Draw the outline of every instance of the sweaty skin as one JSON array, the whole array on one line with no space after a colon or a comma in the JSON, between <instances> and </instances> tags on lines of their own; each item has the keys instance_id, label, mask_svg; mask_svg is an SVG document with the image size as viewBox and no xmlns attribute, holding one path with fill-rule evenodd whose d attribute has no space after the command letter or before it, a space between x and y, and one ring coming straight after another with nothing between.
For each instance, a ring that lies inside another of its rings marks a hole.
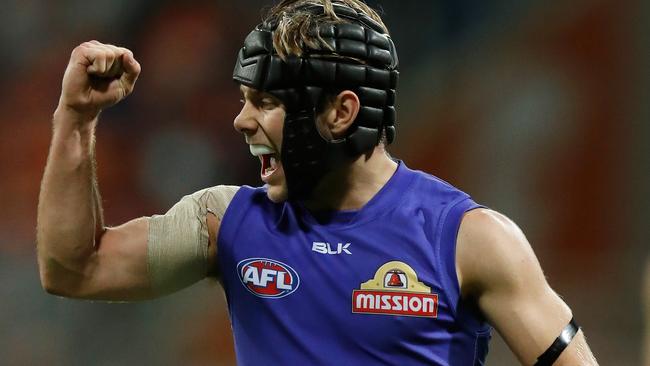
<instances>
[{"instance_id":1,"label":"sweaty skin","mask_svg":"<svg viewBox=\"0 0 650 366\"><path fill-rule=\"evenodd\" d=\"M147 252L151 218L138 218L113 228L106 227L102 216L101 201L96 181L94 153L95 130L99 111L120 101L132 91L141 69L130 50L93 41L80 45L73 51L63 80L61 97L53 119L53 137L39 197L37 239L38 259L42 285L48 292L69 297L109 300L135 300L153 298L160 295L152 284ZM474 303L504 338L522 364L531 365L550 345L570 319L571 311L546 282L539 264L523 233L505 216L486 209L476 209L464 215L458 235L456 260L458 280L463 298ZM354 210L363 207L386 183L398 167L380 145L373 150L326 176L305 204L310 209ZM243 88L244 104L234 123L235 129L243 134L247 143L268 145L279 152L284 111L281 104L254 90ZM355 119L359 109L359 100L351 91L343 91L318 119L319 129L335 138L345 133ZM196 210L185 210L182 219L198 221L199 228L207 222L208 242L208 262L205 275L218 273L217 263L219 218L198 204ZM597 365L580 331L558 360L555 365ZM286 198L286 184L280 167L268 179L270 199L279 203Z\"/></svg>"},{"instance_id":2,"label":"sweaty skin","mask_svg":"<svg viewBox=\"0 0 650 366\"><path fill-rule=\"evenodd\" d=\"M501 335L523 365L532 365L560 334L561 330L568 324L572 316L570 309L550 287L545 278L539 263L526 238L519 228L504 215L488 209L477 209L467 213L461 223L457 240L457 273L463 298L476 303L483 314ZM580 330L553 365L597 365L583 334Z\"/></svg>"}]
</instances>

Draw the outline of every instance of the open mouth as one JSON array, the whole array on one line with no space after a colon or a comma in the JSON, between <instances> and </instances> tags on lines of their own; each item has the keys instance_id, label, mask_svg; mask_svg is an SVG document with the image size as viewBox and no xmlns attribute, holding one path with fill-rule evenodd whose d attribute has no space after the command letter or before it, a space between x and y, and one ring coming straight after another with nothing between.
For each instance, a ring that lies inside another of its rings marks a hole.
<instances>
[{"instance_id":1,"label":"open mouth","mask_svg":"<svg viewBox=\"0 0 650 366\"><path fill-rule=\"evenodd\" d=\"M261 173L262 177L267 177L273 174L277 169L279 165L278 160L275 154L264 154L259 156L262 164L261 169Z\"/></svg>"},{"instance_id":2,"label":"open mouth","mask_svg":"<svg viewBox=\"0 0 650 366\"><path fill-rule=\"evenodd\" d=\"M251 154L258 157L261 163L261 178L267 178L269 177L281 166L279 156L276 151L272 148L266 145L250 144L250 150Z\"/></svg>"}]
</instances>

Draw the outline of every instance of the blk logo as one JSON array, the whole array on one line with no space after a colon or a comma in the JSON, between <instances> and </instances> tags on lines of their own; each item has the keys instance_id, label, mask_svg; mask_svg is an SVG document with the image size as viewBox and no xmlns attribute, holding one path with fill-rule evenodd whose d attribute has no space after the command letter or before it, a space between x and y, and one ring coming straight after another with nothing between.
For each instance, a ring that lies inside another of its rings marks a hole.
<instances>
[{"instance_id":1,"label":"blk logo","mask_svg":"<svg viewBox=\"0 0 650 366\"><path fill-rule=\"evenodd\" d=\"M344 254L350 255L352 254L348 248L352 243L339 243L335 246L334 246L327 242L313 242L312 251L323 254L328 254L332 255L346 253Z\"/></svg>"}]
</instances>

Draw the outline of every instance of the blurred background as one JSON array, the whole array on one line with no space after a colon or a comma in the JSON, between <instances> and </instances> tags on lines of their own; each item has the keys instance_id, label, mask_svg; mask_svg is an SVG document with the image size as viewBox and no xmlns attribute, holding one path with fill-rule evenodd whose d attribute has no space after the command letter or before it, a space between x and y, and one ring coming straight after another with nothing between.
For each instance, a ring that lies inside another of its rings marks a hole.
<instances>
[{"instance_id":1,"label":"blurred background","mask_svg":"<svg viewBox=\"0 0 650 366\"><path fill-rule=\"evenodd\" d=\"M638 0L578 0L574 1L508 0L367 1L381 10L396 42L401 62L401 79L398 94L398 135L390 151L409 165L435 174L472 194L476 200L513 218L527 234L551 283L573 309L602 365L640 365L640 340L643 327L639 299L642 269L648 254L650 198L650 92L650 2ZM259 184L257 160L251 158L241 136L234 131L231 123L240 106L238 90L230 78L236 53L247 33L260 19L260 8L271 2L254 0L204 1L98 0L3 0L0 6L0 248L0 365L234 365L229 323L221 288L209 280L157 301L132 304L107 304L68 300L45 294L39 284L35 253L35 227L38 190L51 136L51 115L57 105L60 83L71 50L82 41L94 39L131 48L144 69L135 91L125 102L103 113L98 131L97 158L107 224L116 225L134 217L164 212L183 195L214 184ZM495 333L488 365L517 365L516 361Z\"/></svg>"}]
</instances>

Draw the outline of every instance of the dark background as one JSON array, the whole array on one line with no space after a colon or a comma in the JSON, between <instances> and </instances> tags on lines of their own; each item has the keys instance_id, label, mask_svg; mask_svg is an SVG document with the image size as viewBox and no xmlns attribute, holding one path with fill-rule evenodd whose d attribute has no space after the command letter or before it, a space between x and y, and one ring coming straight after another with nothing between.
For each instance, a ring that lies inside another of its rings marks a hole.
<instances>
[{"instance_id":1,"label":"dark background","mask_svg":"<svg viewBox=\"0 0 650 366\"><path fill-rule=\"evenodd\" d=\"M539 257L549 282L568 302L585 331L596 356L603 365L638 365L642 324L639 301L640 275L648 250L650 166L648 89L650 8L649 2L604 0L550 1L477 0L403 1L369 1L371 5L380 4L397 45L401 63L401 79L398 94L398 135L391 152L412 167L426 170L471 193L476 200L513 218L522 227ZM260 19L262 1L4 0L0 6L0 235L0 365L106 365L151 364L232 365L234 361L229 325L221 288L207 281L161 300L135 304L107 304L68 300L47 295L40 289L35 254L35 227L38 190L51 136L51 116L57 104L61 79L71 50L82 41L94 39L131 48L144 68L133 95L121 104L103 113L98 131L97 156L107 224L116 225L134 217L164 212L183 195L216 184L259 184L259 165L231 125L239 107L237 88L230 78L236 52L247 33ZM496 334L489 360L491 365L513 365L517 363Z\"/></svg>"}]
</instances>

